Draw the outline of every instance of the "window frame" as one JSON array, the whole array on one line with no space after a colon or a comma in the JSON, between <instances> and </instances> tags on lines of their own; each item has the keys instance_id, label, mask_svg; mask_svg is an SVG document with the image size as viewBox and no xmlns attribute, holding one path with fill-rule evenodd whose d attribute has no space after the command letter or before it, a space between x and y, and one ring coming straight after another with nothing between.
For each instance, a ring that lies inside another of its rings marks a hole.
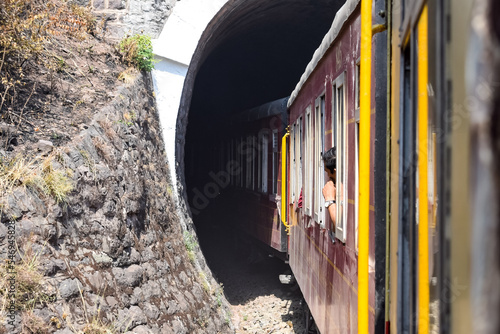
<instances>
[{"instance_id":1,"label":"window frame","mask_svg":"<svg viewBox=\"0 0 500 334\"><path fill-rule=\"evenodd\" d=\"M305 163L304 166L305 177L304 182L303 205L305 209L305 215L312 217L312 203L313 181L313 168L310 163ZM312 117L313 113L311 111L312 108L310 104L306 109L305 117L304 136L304 147L305 161L310 162L313 158L313 149L312 130L313 122Z\"/></svg>"},{"instance_id":2,"label":"window frame","mask_svg":"<svg viewBox=\"0 0 500 334\"><path fill-rule=\"evenodd\" d=\"M244 188L245 184L246 166L245 167L246 162L243 150L244 144L244 137L239 138L239 145L238 151L239 149L240 171L240 175L238 185L240 188Z\"/></svg>"},{"instance_id":3,"label":"window frame","mask_svg":"<svg viewBox=\"0 0 500 334\"><path fill-rule=\"evenodd\" d=\"M257 180L257 176L258 162L256 158L257 154L257 138L254 134L251 138L252 142L251 143L251 170L252 168L251 177L251 190L256 192L257 188L257 183L256 185Z\"/></svg>"},{"instance_id":4,"label":"window frame","mask_svg":"<svg viewBox=\"0 0 500 334\"><path fill-rule=\"evenodd\" d=\"M347 85L345 72L342 72L332 83L332 142L336 147L337 158L336 189L336 218L335 237L345 244L346 239L347 225L348 198L347 171L348 170L347 147L348 132L347 123L347 101L346 97L347 91ZM340 194L344 188L344 195ZM339 93L340 88L341 92Z\"/></svg>"},{"instance_id":5,"label":"window frame","mask_svg":"<svg viewBox=\"0 0 500 334\"><path fill-rule=\"evenodd\" d=\"M251 178L252 172L251 145L251 136L247 136L246 139L246 147L245 151L246 161L246 177L245 188L247 189L251 189Z\"/></svg>"},{"instance_id":6,"label":"window frame","mask_svg":"<svg viewBox=\"0 0 500 334\"><path fill-rule=\"evenodd\" d=\"M296 186L297 182L296 177L296 173L297 165L295 156L296 150L296 123L291 125L290 134L289 146L290 166L290 202L293 203L295 202L297 194L296 193Z\"/></svg>"},{"instance_id":7,"label":"window frame","mask_svg":"<svg viewBox=\"0 0 500 334\"><path fill-rule=\"evenodd\" d=\"M324 138L325 130L325 105L326 101L325 96L325 91L315 100L314 131L314 176L315 187L314 198L314 219L323 229L325 226L325 221L324 198L322 194L322 190L325 182L324 164L321 155L325 148L325 142Z\"/></svg>"},{"instance_id":8,"label":"window frame","mask_svg":"<svg viewBox=\"0 0 500 334\"><path fill-rule=\"evenodd\" d=\"M268 133L263 133L262 136L262 177L261 182L262 180L261 191L264 193L268 193L268 163L269 141L269 137Z\"/></svg>"},{"instance_id":9,"label":"window frame","mask_svg":"<svg viewBox=\"0 0 500 334\"><path fill-rule=\"evenodd\" d=\"M359 143L360 113L360 58L358 58L355 67L356 72L355 81L355 122L354 126L355 144L355 189L354 198L355 206L354 210L355 222L355 250L357 254L359 250L359 188Z\"/></svg>"},{"instance_id":10,"label":"window frame","mask_svg":"<svg viewBox=\"0 0 500 334\"><path fill-rule=\"evenodd\" d=\"M277 195L278 191L278 181L277 183L279 172L279 140L278 129L273 129L272 132L272 181L273 179L272 188L272 193L273 195Z\"/></svg>"}]
</instances>

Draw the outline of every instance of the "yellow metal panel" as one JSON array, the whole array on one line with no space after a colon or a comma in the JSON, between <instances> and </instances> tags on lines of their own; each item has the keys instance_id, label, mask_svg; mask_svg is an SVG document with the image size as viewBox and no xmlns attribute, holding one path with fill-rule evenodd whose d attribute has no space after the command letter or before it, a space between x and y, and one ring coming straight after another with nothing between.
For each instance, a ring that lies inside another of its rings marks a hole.
<instances>
[{"instance_id":1,"label":"yellow metal panel","mask_svg":"<svg viewBox=\"0 0 500 334\"><path fill-rule=\"evenodd\" d=\"M418 190L418 210L419 214L418 229L418 253L419 255L418 264L418 334L428 334L429 330L429 238L428 215L428 111L428 94L427 90L428 80L428 10L427 5L423 8L418 25L418 176L419 187Z\"/></svg>"},{"instance_id":2,"label":"yellow metal panel","mask_svg":"<svg viewBox=\"0 0 500 334\"><path fill-rule=\"evenodd\" d=\"M371 103L371 73L372 21L372 0L361 0L361 49L360 72L360 150L359 164L360 166L359 207L359 236L358 273L358 333L368 333L369 327L369 309L368 305L369 293L368 259L369 253L369 227L370 205L370 153L371 137L370 133Z\"/></svg>"}]
</instances>

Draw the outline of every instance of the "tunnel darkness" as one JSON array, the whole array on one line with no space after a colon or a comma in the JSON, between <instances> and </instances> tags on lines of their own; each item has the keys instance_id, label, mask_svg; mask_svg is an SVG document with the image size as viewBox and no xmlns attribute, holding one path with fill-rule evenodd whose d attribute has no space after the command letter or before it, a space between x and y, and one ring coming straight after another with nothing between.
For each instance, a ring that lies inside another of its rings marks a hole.
<instances>
[{"instance_id":1,"label":"tunnel darkness","mask_svg":"<svg viewBox=\"0 0 500 334\"><path fill-rule=\"evenodd\" d=\"M217 165L221 142L220 134L228 130L227 118L244 110L290 95L323 37L330 27L337 11L345 1L333 0L234 0L228 2L214 18L203 34L193 57L186 79L178 117L176 151L181 163L177 173L187 188L183 195L190 205L194 222L197 227L200 240L203 245L203 234L199 224L217 225L231 218L231 206L218 204L226 189L220 187L220 196L207 196L205 202L193 209L192 200L196 191L203 193L204 186L214 180L207 174L219 172Z\"/></svg>"}]
</instances>

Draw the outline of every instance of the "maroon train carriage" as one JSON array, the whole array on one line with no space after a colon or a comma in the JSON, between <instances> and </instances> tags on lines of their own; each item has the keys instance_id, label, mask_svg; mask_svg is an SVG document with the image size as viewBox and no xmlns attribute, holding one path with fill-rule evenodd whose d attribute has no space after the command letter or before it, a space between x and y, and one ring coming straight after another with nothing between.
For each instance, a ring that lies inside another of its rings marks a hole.
<instances>
[{"instance_id":1,"label":"maroon train carriage","mask_svg":"<svg viewBox=\"0 0 500 334\"><path fill-rule=\"evenodd\" d=\"M313 57L289 101L289 116L290 130L289 145L288 196L289 209L288 222L291 226L289 253L290 265L318 328L323 333L357 333L357 233L359 125L359 98L360 18L359 0L346 2L337 14L329 31ZM337 224L335 228L323 203L322 188L328 180L320 154L333 146L337 149L336 209ZM370 330L373 331L375 324L375 312L379 312L375 306L375 273L373 247L370 256ZM297 209L297 202L302 192L302 207ZM374 221L374 210L370 211L370 226Z\"/></svg>"},{"instance_id":2,"label":"maroon train carriage","mask_svg":"<svg viewBox=\"0 0 500 334\"><path fill-rule=\"evenodd\" d=\"M279 210L280 206L281 174L280 165L281 139L286 130L288 98L282 98L245 111L232 116L229 124L225 127L227 131L220 142L220 152L224 152L221 164L221 171L225 166L233 171L230 176L229 185L225 199L228 206L236 209L234 223L237 227L237 231L245 240L249 236L258 241L260 245L270 247L269 251L285 260L288 247L288 238L285 226L281 224Z\"/></svg>"}]
</instances>

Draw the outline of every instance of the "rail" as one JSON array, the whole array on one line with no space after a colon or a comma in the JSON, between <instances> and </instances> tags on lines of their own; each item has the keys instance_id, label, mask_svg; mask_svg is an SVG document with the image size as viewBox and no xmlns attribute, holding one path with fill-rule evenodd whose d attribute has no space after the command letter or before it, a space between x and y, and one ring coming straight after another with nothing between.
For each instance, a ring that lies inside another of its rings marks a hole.
<instances>
[{"instance_id":1,"label":"rail","mask_svg":"<svg viewBox=\"0 0 500 334\"><path fill-rule=\"evenodd\" d=\"M287 144L287 139L290 134L288 126L286 132L282 137L281 152L281 165L282 169L281 178L281 220L286 229L287 234L290 235L290 226L287 221L286 208L287 210L287 191L286 193L287 185Z\"/></svg>"},{"instance_id":2,"label":"rail","mask_svg":"<svg viewBox=\"0 0 500 334\"><path fill-rule=\"evenodd\" d=\"M418 229L418 312L418 332L424 334L429 333L429 235L428 212L428 123L428 93L427 89L428 81L428 10L426 4L422 11L418 25L418 180L419 184L418 193L418 208L419 212Z\"/></svg>"},{"instance_id":3,"label":"rail","mask_svg":"<svg viewBox=\"0 0 500 334\"><path fill-rule=\"evenodd\" d=\"M360 167L359 173L360 175L359 196L359 216L358 234L359 242L358 265L358 333L364 334L369 332L369 277L368 273L369 269L369 264L368 260L369 252L369 228L370 206L370 156L371 134L371 84L372 40L372 0L361 0L361 50L360 73L360 147L359 163Z\"/></svg>"}]
</instances>

